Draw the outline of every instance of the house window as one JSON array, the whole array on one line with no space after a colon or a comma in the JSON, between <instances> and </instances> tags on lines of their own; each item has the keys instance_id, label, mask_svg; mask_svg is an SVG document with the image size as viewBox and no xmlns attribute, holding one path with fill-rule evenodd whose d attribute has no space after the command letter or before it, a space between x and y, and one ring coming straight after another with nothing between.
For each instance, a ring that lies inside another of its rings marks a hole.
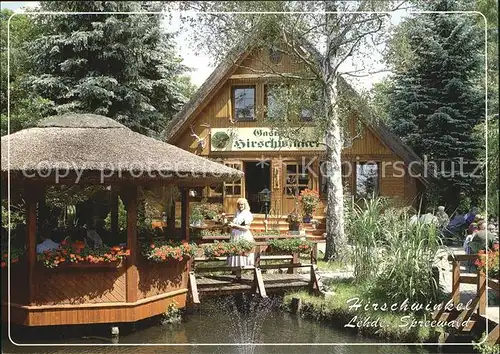
<instances>
[{"instance_id":1,"label":"house window","mask_svg":"<svg viewBox=\"0 0 500 354\"><path fill-rule=\"evenodd\" d=\"M250 86L248 87L233 87L232 92L232 99L234 119L237 121L247 121L255 119L255 86Z\"/></svg>"},{"instance_id":2,"label":"house window","mask_svg":"<svg viewBox=\"0 0 500 354\"><path fill-rule=\"evenodd\" d=\"M298 196L302 190L309 188L310 180L309 175L306 170L300 163L286 163L285 190L286 196Z\"/></svg>"},{"instance_id":3,"label":"house window","mask_svg":"<svg viewBox=\"0 0 500 354\"><path fill-rule=\"evenodd\" d=\"M232 182L225 182L224 184L224 188L225 196L241 196L242 194L242 181L240 178L239 180ZM226 166L236 169L240 171L242 170L242 163L237 162L239 163L225 163Z\"/></svg>"},{"instance_id":4,"label":"house window","mask_svg":"<svg viewBox=\"0 0 500 354\"><path fill-rule=\"evenodd\" d=\"M357 198L371 198L377 195L379 191L379 167L377 163L360 163L358 162L356 166L356 175L355 190Z\"/></svg>"}]
</instances>

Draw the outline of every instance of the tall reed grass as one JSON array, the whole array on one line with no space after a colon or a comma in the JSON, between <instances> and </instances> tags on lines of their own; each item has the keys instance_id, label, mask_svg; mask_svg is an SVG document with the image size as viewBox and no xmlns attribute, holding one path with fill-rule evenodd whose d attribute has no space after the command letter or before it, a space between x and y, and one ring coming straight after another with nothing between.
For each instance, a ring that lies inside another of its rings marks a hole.
<instances>
[{"instance_id":1,"label":"tall reed grass","mask_svg":"<svg viewBox=\"0 0 500 354\"><path fill-rule=\"evenodd\" d=\"M362 200L350 210L349 223L347 230L352 246L352 261L354 265L354 274L357 280L366 282L370 293L375 297L386 301L401 302L407 299L412 302L423 302L434 301L439 298L440 290L437 283L434 279L432 268L436 261L442 242L439 232L434 225L409 222L409 213L410 207L397 206L387 199L379 197L367 200Z\"/></svg>"}]
</instances>

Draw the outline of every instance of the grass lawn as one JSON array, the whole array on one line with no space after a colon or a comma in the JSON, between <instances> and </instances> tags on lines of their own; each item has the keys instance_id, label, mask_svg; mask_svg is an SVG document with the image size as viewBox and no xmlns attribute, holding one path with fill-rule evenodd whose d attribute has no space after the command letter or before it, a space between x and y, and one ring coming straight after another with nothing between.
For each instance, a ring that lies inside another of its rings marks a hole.
<instances>
[{"instance_id":1,"label":"grass lawn","mask_svg":"<svg viewBox=\"0 0 500 354\"><path fill-rule=\"evenodd\" d=\"M393 341L414 342L422 343L428 341L435 341L441 332L440 328L432 328L419 325L411 326L412 319L424 319L416 314L386 311L377 311L372 308L365 309L363 305L377 303L381 306L385 301L390 307L392 303L388 300L372 300L368 299L363 285L357 284L351 279L334 280L327 285L334 294L325 298L310 295L306 292L296 292L287 294L284 303L289 306L292 298L301 298L302 305L301 315L327 322L339 322L343 328L349 328L353 330L358 330L361 334L389 339ZM355 302L355 298L362 300L362 306L356 309L352 306ZM430 319L428 313L426 319Z\"/></svg>"}]
</instances>

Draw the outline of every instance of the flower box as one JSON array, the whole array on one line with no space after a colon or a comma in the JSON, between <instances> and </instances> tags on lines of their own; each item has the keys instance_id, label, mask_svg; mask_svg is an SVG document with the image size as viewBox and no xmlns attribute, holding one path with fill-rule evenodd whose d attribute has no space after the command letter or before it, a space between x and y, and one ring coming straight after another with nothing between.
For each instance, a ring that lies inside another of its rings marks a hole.
<instances>
[{"instance_id":1,"label":"flower box","mask_svg":"<svg viewBox=\"0 0 500 354\"><path fill-rule=\"evenodd\" d=\"M205 245L202 246L205 257L209 259L214 259L218 257L237 256L247 256L254 250L255 244L247 240L239 240L232 242L219 242L215 241L214 243Z\"/></svg>"},{"instance_id":2,"label":"flower box","mask_svg":"<svg viewBox=\"0 0 500 354\"><path fill-rule=\"evenodd\" d=\"M70 269L117 269L123 266L125 264L121 259L116 261L112 261L108 262L104 261L96 263L81 262L77 263L64 263L60 264L56 267L49 269L57 269L61 270Z\"/></svg>"},{"instance_id":3,"label":"flower box","mask_svg":"<svg viewBox=\"0 0 500 354\"><path fill-rule=\"evenodd\" d=\"M38 261L48 268L55 268L57 267L75 265L75 268L84 268L80 266L86 264L98 267L93 265L103 265L122 262L120 261L124 259L130 254L130 250L127 250L122 247L118 246L109 247L105 246L96 249L92 249L77 243L71 245L63 244L56 250L48 251L38 255L37 256Z\"/></svg>"},{"instance_id":4,"label":"flower box","mask_svg":"<svg viewBox=\"0 0 500 354\"><path fill-rule=\"evenodd\" d=\"M25 253L24 249L13 247L11 247L11 254L10 265L13 266L18 265L23 257ZM0 268L6 268L8 265L8 253L6 250L2 255L2 257L0 263Z\"/></svg>"},{"instance_id":5,"label":"flower box","mask_svg":"<svg viewBox=\"0 0 500 354\"><path fill-rule=\"evenodd\" d=\"M171 260L182 261L189 259L195 255L197 251L197 245L193 243L187 243L185 240L180 243L174 243L171 241L156 241L149 244L143 244L141 247L142 250L141 253L145 258L152 262L159 263L163 263L171 261Z\"/></svg>"},{"instance_id":6,"label":"flower box","mask_svg":"<svg viewBox=\"0 0 500 354\"><path fill-rule=\"evenodd\" d=\"M299 238L292 238L288 239L274 239L268 241L268 247L265 252L267 254L281 255L296 254L306 254L311 252L313 244L311 242L303 240Z\"/></svg>"}]
</instances>

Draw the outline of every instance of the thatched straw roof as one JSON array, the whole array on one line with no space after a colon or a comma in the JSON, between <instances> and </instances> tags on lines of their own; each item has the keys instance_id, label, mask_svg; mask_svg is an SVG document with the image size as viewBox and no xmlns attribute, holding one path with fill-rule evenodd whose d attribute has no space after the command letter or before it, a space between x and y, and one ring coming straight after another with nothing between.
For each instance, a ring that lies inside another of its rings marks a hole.
<instances>
[{"instance_id":1,"label":"thatched straw roof","mask_svg":"<svg viewBox=\"0 0 500 354\"><path fill-rule=\"evenodd\" d=\"M35 127L23 130L1 138L1 162L2 178L10 171L12 179L43 179L49 183L55 183L56 170L61 180L66 179L71 180L81 174L80 182L104 183L103 181L130 179L137 182L158 181L172 181L180 185L202 185L239 179L243 173L158 140L134 132L123 125L107 117L90 114L70 114L46 118ZM67 172L68 176L63 175Z\"/></svg>"}]
</instances>

